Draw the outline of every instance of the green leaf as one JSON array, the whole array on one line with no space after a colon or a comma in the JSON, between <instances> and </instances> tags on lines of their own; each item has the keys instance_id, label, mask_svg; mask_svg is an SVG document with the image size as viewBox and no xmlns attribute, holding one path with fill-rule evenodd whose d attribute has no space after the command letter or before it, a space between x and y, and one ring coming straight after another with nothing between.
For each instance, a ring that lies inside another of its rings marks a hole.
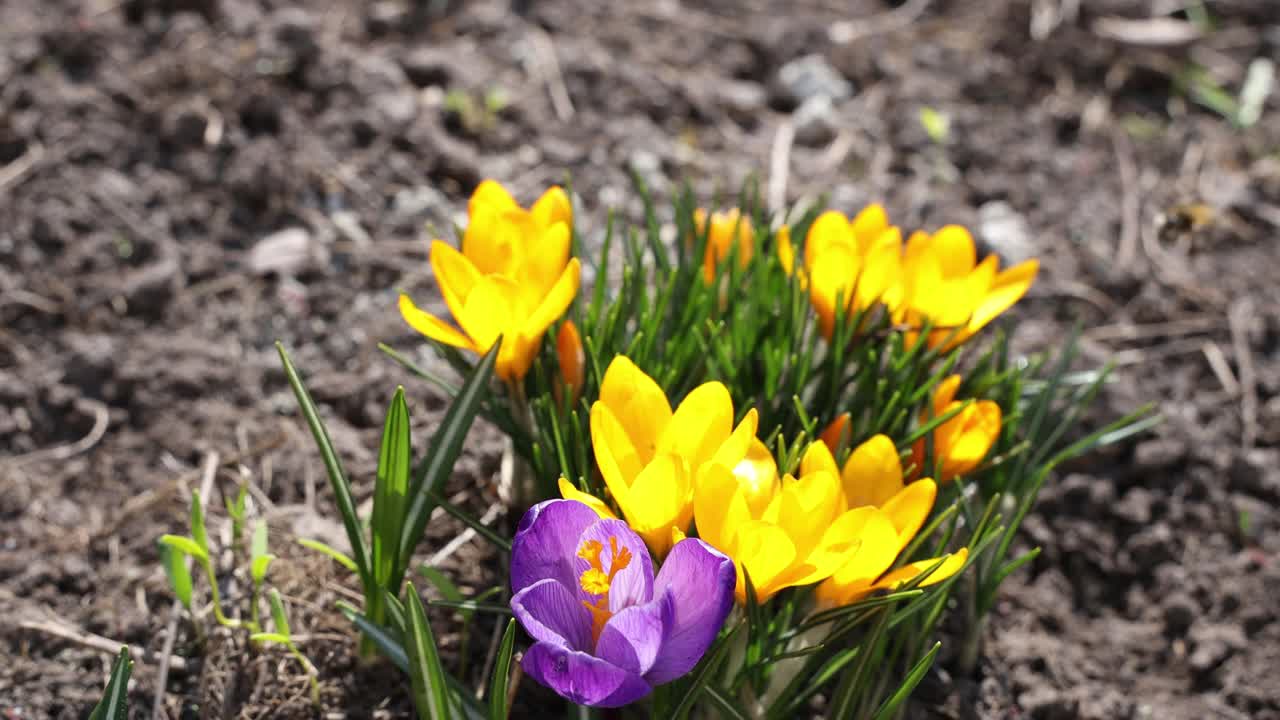
<instances>
[{"instance_id":1,"label":"green leaf","mask_svg":"<svg viewBox=\"0 0 1280 720\"><path fill-rule=\"evenodd\" d=\"M250 543L250 552L251 558L257 558L268 555L268 527L265 519L259 519L255 524Z\"/></svg>"},{"instance_id":2,"label":"green leaf","mask_svg":"<svg viewBox=\"0 0 1280 720\"><path fill-rule=\"evenodd\" d=\"M874 716L872 720L890 720L920 682L933 664L941 646L941 642L935 642L931 650L912 668L907 677L891 697L886 700Z\"/></svg>"},{"instance_id":3,"label":"green leaf","mask_svg":"<svg viewBox=\"0 0 1280 720\"><path fill-rule=\"evenodd\" d=\"M433 492L430 496L438 506L470 527L487 540L503 551L509 553L511 549L511 541L501 536L485 525L478 519Z\"/></svg>"},{"instance_id":4,"label":"green leaf","mask_svg":"<svg viewBox=\"0 0 1280 720\"><path fill-rule=\"evenodd\" d=\"M708 685L703 687L704 693L712 700L712 706L718 709L720 718L730 718L736 720L748 720L748 716L741 708L737 707L729 697L718 689Z\"/></svg>"},{"instance_id":5,"label":"green leaf","mask_svg":"<svg viewBox=\"0 0 1280 720\"><path fill-rule=\"evenodd\" d=\"M133 665L127 646L123 646L113 664L109 678L102 697L89 716L89 720L127 720L128 715L127 692L128 681L132 671Z\"/></svg>"},{"instance_id":6,"label":"green leaf","mask_svg":"<svg viewBox=\"0 0 1280 720\"><path fill-rule=\"evenodd\" d=\"M320 552L328 556L352 572L359 572L356 562L348 556L340 551L322 542L310 539L300 538L296 542L304 547Z\"/></svg>"},{"instance_id":7,"label":"green leaf","mask_svg":"<svg viewBox=\"0 0 1280 720\"><path fill-rule=\"evenodd\" d=\"M255 585L261 585L265 579L270 565L277 557L271 554L266 554L254 557L251 563L251 576L252 580Z\"/></svg>"},{"instance_id":8,"label":"green leaf","mask_svg":"<svg viewBox=\"0 0 1280 720\"><path fill-rule=\"evenodd\" d=\"M190 523L191 537L204 552L205 557L209 556L209 545L200 495L198 491L193 491L190 508Z\"/></svg>"},{"instance_id":9,"label":"green leaf","mask_svg":"<svg viewBox=\"0 0 1280 720\"><path fill-rule=\"evenodd\" d=\"M250 641L264 643L273 643L287 646L292 643L292 639L288 636L277 633L269 632L252 633L249 637Z\"/></svg>"},{"instance_id":10,"label":"green leaf","mask_svg":"<svg viewBox=\"0 0 1280 720\"><path fill-rule=\"evenodd\" d=\"M192 607L193 580L186 564L186 553L168 544L160 543L160 550L161 560L175 596L190 613Z\"/></svg>"},{"instance_id":11,"label":"green leaf","mask_svg":"<svg viewBox=\"0 0 1280 720\"><path fill-rule=\"evenodd\" d=\"M283 345L277 341L276 347L283 363L286 376L319 449L352 549L353 562L364 586L370 587L370 574L365 543L348 479L315 404L292 363Z\"/></svg>"},{"instance_id":12,"label":"green leaf","mask_svg":"<svg viewBox=\"0 0 1280 720\"><path fill-rule=\"evenodd\" d=\"M671 717L680 720L686 717L704 688L707 687L722 659L726 656L738 632L745 626L745 622L739 622L727 633L718 639L694 670L684 696L671 714Z\"/></svg>"},{"instance_id":13,"label":"green leaf","mask_svg":"<svg viewBox=\"0 0 1280 720\"><path fill-rule=\"evenodd\" d=\"M405 514L402 532L399 542L399 557L407 559L411 556L424 531L434 506L433 495L443 484L452 471L465 439L486 395L501 344L501 337L476 365L451 403L424 459L418 467L410 487L408 508Z\"/></svg>"},{"instance_id":14,"label":"green leaf","mask_svg":"<svg viewBox=\"0 0 1280 720\"><path fill-rule=\"evenodd\" d=\"M513 652L515 633L515 620L513 617L508 623L501 642L500 650L497 656L488 692L489 720L506 720L508 715L507 700L510 666Z\"/></svg>"},{"instance_id":15,"label":"green leaf","mask_svg":"<svg viewBox=\"0 0 1280 720\"><path fill-rule=\"evenodd\" d=\"M403 572L397 573L400 543L409 484L411 455L410 420L403 387L397 387L385 419L377 469L372 516L372 556L374 580L377 586L390 589L393 582L397 583Z\"/></svg>"},{"instance_id":16,"label":"green leaf","mask_svg":"<svg viewBox=\"0 0 1280 720\"><path fill-rule=\"evenodd\" d=\"M436 642L419 595L413 584L409 583L406 588L409 631L406 636L407 652L415 706L420 720L448 720L452 717L444 671L437 650Z\"/></svg>"},{"instance_id":17,"label":"green leaf","mask_svg":"<svg viewBox=\"0 0 1280 720\"><path fill-rule=\"evenodd\" d=\"M339 606L340 610L366 637L370 638L383 655L406 674L410 672L408 656L404 647L385 627L373 622L353 608L344 604Z\"/></svg>"},{"instance_id":18,"label":"green leaf","mask_svg":"<svg viewBox=\"0 0 1280 720\"><path fill-rule=\"evenodd\" d=\"M291 637L291 632L285 607L279 592L273 587L269 593L269 597L272 617L276 632L286 637Z\"/></svg>"},{"instance_id":19,"label":"green leaf","mask_svg":"<svg viewBox=\"0 0 1280 720\"><path fill-rule=\"evenodd\" d=\"M419 569L419 573L424 579L428 580L447 601L458 603L462 602L466 599L456 585L445 575L437 569L423 564Z\"/></svg>"},{"instance_id":20,"label":"green leaf","mask_svg":"<svg viewBox=\"0 0 1280 720\"><path fill-rule=\"evenodd\" d=\"M161 544L169 547L203 561L207 561L208 555L200 545L190 538L186 537L166 534L162 536L159 540Z\"/></svg>"}]
</instances>

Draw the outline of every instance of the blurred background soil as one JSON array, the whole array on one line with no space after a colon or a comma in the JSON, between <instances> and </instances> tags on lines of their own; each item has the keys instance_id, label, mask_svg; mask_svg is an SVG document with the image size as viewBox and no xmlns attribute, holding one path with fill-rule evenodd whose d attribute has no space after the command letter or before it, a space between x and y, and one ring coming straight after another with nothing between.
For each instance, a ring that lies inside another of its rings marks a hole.
<instances>
[{"instance_id":1,"label":"blurred background soil","mask_svg":"<svg viewBox=\"0 0 1280 720\"><path fill-rule=\"evenodd\" d=\"M111 656L92 645L130 642L141 652L131 692L137 717L312 717L303 676L279 652L253 653L216 638L202 659L175 615L154 545L160 533L181 531L187 493L208 481L216 502L248 478L282 557L271 572L290 601L304 648L320 668L328 717L408 717L411 708L396 673L355 664L349 627L328 608L355 588L326 562L290 544L295 535L343 542L322 470L271 347L280 338L303 369L363 499L368 498L382 413L396 383L407 385L419 442L443 413L444 398L378 352L379 340L439 367L393 307L401 288L423 301L437 294L425 258L431 236L451 238L470 190L485 176L502 180L527 204L547 185L572 179L584 241L598 243L609 207L633 219L640 210L627 175L638 172L659 195L688 180L707 204L755 175L772 204L817 198L849 213L878 200L904 228L964 224L1007 262L1042 257L1042 276L1016 312L1020 349L1056 348L1072 324L1083 323L1084 365L1119 364L1094 423L1154 400L1167 421L1154 432L1078 462L1050 481L1020 540L1044 553L1005 584L977 673L960 675L949 658L930 672L909 715L924 718L1280 718L1280 247L1280 92L1240 109L1241 88L1268 89L1263 59L1280 56L1280 10L1269 0L803 0L596 2L592 0L386 0L287 4L265 0L0 0L0 651L0 715L7 718L81 718L100 691ZM478 540L440 552L463 528L447 516L432 523L422 552L471 592L499 583L494 555ZM501 439L479 424L448 490L461 505L492 520ZM171 667L157 703L157 658L171 637L186 662ZM480 620L472 644L479 665L493 621Z\"/></svg>"}]
</instances>

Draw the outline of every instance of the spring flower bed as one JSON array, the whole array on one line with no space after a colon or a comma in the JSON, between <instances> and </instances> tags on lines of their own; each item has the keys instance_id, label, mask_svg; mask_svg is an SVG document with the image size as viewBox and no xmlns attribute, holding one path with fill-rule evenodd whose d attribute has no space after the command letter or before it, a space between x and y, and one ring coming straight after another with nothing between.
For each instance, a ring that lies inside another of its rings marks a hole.
<instances>
[{"instance_id":1,"label":"spring flower bed","mask_svg":"<svg viewBox=\"0 0 1280 720\"><path fill-rule=\"evenodd\" d=\"M386 415L371 514L360 517L343 465L301 377L282 345L279 356L319 448L350 547L303 541L357 576L364 602L335 607L358 628L361 657L398 665L421 718L505 717L523 685L540 684L579 709L614 708L634 716L787 718L811 709L839 718L896 718L940 651L935 632L944 615L960 613L968 625L960 662L973 664L1000 583L1039 552L1010 555L1012 536L1052 469L1062 461L1145 428L1153 421L1140 412L1084 436L1073 425L1107 375L1069 376L1073 340L1054 359L1013 357L1004 332L984 330L1025 294L1038 272L1034 259L1001 271L995 255L978 260L972 236L958 225L904 236L877 205L849 215L812 207L769 218L748 190L729 211L708 212L685 193L673 200L674 223L665 231L643 185L647 220L642 228L610 228L599 256L584 259L598 269L596 284L583 293L570 195L553 186L526 210L496 181L485 180L471 197L460 247L434 240L429 256L449 318L433 315L402 294L399 313L466 378L457 388L386 349L408 372L449 388L454 400L423 454L415 458L406 390L396 388ZM165 571L198 636L205 635L196 588L209 592L213 622L261 646L279 645L311 678L313 702L320 705L316 668L291 635L287 606L268 581L272 560L265 524L253 518L244 492L227 506L234 543L249 536L249 613L224 612L200 495L192 497L189 534L160 538ZM504 553L510 582L468 599L430 568L424 575L455 598L427 603L408 578L430 514L438 508L455 515ZM500 490L519 526L511 534L488 526L439 496L478 415L500 427L509 439ZM440 658L431 606L510 616L483 697L471 694ZM98 713L118 712L130 664L123 652ZM610 268L621 256L621 278L611 283Z\"/></svg>"}]
</instances>

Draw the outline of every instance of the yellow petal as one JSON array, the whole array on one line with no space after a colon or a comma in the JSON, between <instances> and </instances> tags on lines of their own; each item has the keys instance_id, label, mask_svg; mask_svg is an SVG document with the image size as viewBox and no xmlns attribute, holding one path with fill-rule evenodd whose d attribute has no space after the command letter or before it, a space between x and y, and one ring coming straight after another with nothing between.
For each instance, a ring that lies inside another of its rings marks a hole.
<instances>
[{"instance_id":1,"label":"yellow petal","mask_svg":"<svg viewBox=\"0 0 1280 720\"><path fill-rule=\"evenodd\" d=\"M804 477L819 472L826 472L835 477L840 475L839 470L831 451L823 441L817 441L810 444L803 455L800 466L800 476Z\"/></svg>"},{"instance_id":2,"label":"yellow petal","mask_svg":"<svg viewBox=\"0 0 1280 720\"><path fill-rule=\"evenodd\" d=\"M853 219L851 223L851 228L861 244L874 239L878 234L889 226L889 220L886 212L880 204L872 204L863 208Z\"/></svg>"},{"instance_id":3,"label":"yellow petal","mask_svg":"<svg viewBox=\"0 0 1280 720\"><path fill-rule=\"evenodd\" d=\"M641 457L629 435L608 406L598 401L591 407L590 420L590 430L594 455L609 492L620 507L625 504L632 483L647 463L648 458Z\"/></svg>"},{"instance_id":4,"label":"yellow petal","mask_svg":"<svg viewBox=\"0 0 1280 720\"><path fill-rule=\"evenodd\" d=\"M720 464L728 468L733 468L748 455L752 443L756 438L756 434L758 427L758 414L755 408L751 408L729 437L720 447L709 462Z\"/></svg>"},{"instance_id":5,"label":"yellow petal","mask_svg":"<svg viewBox=\"0 0 1280 720\"><path fill-rule=\"evenodd\" d=\"M933 234L929 249L941 266L944 277L960 277L968 274L976 265L976 251L973 239L968 230L958 225L947 225Z\"/></svg>"},{"instance_id":6,"label":"yellow petal","mask_svg":"<svg viewBox=\"0 0 1280 720\"><path fill-rule=\"evenodd\" d=\"M799 559L787 573L776 582L785 587L807 585L827 579L854 559L861 549L865 539L856 529L862 522L860 509L844 512L826 527L818 543L807 553L799 555Z\"/></svg>"},{"instance_id":7,"label":"yellow petal","mask_svg":"<svg viewBox=\"0 0 1280 720\"><path fill-rule=\"evenodd\" d=\"M828 471L818 471L793 481L783 480L777 522L792 540L799 557L807 556L816 547L833 520L846 509L837 476Z\"/></svg>"},{"instance_id":8,"label":"yellow petal","mask_svg":"<svg viewBox=\"0 0 1280 720\"><path fill-rule=\"evenodd\" d=\"M830 339L833 332L838 306L847 308L852 300L851 295L860 264L854 250L842 245L832 245L819 256L809 270L809 286L811 303L819 317L820 328L826 338Z\"/></svg>"},{"instance_id":9,"label":"yellow petal","mask_svg":"<svg viewBox=\"0 0 1280 720\"><path fill-rule=\"evenodd\" d=\"M963 568L968 556L968 548L962 548L957 551L941 558L932 558L907 564L887 574L872 586L871 591L884 589L892 591L914 579L919 575L937 566L917 587L925 587L939 583L953 576Z\"/></svg>"},{"instance_id":10,"label":"yellow petal","mask_svg":"<svg viewBox=\"0 0 1280 720\"><path fill-rule=\"evenodd\" d=\"M572 258L564 268L557 280L529 317L522 322L521 333L536 344L550 325L561 317L572 302L578 291L580 282L580 264L577 258Z\"/></svg>"},{"instance_id":11,"label":"yellow petal","mask_svg":"<svg viewBox=\"0 0 1280 720\"><path fill-rule=\"evenodd\" d=\"M473 342L458 330L430 314L417 308L407 295L401 294L399 298L399 309L405 321L413 328L427 337L452 346L474 351L477 350Z\"/></svg>"},{"instance_id":12,"label":"yellow petal","mask_svg":"<svg viewBox=\"0 0 1280 720\"><path fill-rule=\"evenodd\" d=\"M780 488L780 479L774 457L767 447L760 440L753 438L746 457L733 467L733 474L738 483L738 491L744 499L752 517L758 519L762 518L766 509Z\"/></svg>"},{"instance_id":13,"label":"yellow petal","mask_svg":"<svg viewBox=\"0 0 1280 720\"><path fill-rule=\"evenodd\" d=\"M933 413L934 417L940 416L952 402L959 387L961 382L961 376L957 374L953 374L939 382L934 391L933 398Z\"/></svg>"},{"instance_id":14,"label":"yellow petal","mask_svg":"<svg viewBox=\"0 0 1280 720\"><path fill-rule=\"evenodd\" d=\"M661 559L671 549L671 528L687 528L693 518L692 487L687 464L678 456L659 454L647 465L632 484L626 502L619 505L631 526L645 541L652 552Z\"/></svg>"},{"instance_id":15,"label":"yellow petal","mask_svg":"<svg viewBox=\"0 0 1280 720\"><path fill-rule=\"evenodd\" d=\"M798 559L791 539L780 527L761 521L747 521L739 530L735 550L732 556L738 569L738 582L736 593L740 602L745 602L746 593L743 571L749 573L759 602L763 603L784 587L779 581Z\"/></svg>"},{"instance_id":16,"label":"yellow petal","mask_svg":"<svg viewBox=\"0 0 1280 720\"><path fill-rule=\"evenodd\" d=\"M471 337L480 352L485 352L491 347L498 336L508 331L514 324L519 291L515 283L501 276L489 275L480 278L465 299L461 312L455 314L455 318L464 331Z\"/></svg>"},{"instance_id":17,"label":"yellow petal","mask_svg":"<svg viewBox=\"0 0 1280 720\"><path fill-rule=\"evenodd\" d=\"M557 223L544 230L539 230L531 240L529 251L517 273L525 291L533 300L529 307L535 307L562 275L569 261L570 237L568 226L563 223Z\"/></svg>"},{"instance_id":18,"label":"yellow petal","mask_svg":"<svg viewBox=\"0 0 1280 720\"><path fill-rule=\"evenodd\" d=\"M783 225L777 231L775 238L777 245L777 251L780 263L786 273L790 275L794 273L795 254L793 245L791 241L789 226Z\"/></svg>"},{"instance_id":19,"label":"yellow petal","mask_svg":"<svg viewBox=\"0 0 1280 720\"><path fill-rule=\"evenodd\" d=\"M689 393L679 405L659 437L658 452L670 452L685 458L692 467L697 467L710 460L716 452L729 437L733 429L733 417L732 400L726 387L721 382L708 382L699 386Z\"/></svg>"},{"instance_id":20,"label":"yellow petal","mask_svg":"<svg viewBox=\"0 0 1280 720\"><path fill-rule=\"evenodd\" d=\"M528 248L536 236L536 227L527 212L517 207L501 210L482 204L471 214L462 241L462 252L483 274L498 274L513 276L515 271L522 263Z\"/></svg>"},{"instance_id":21,"label":"yellow petal","mask_svg":"<svg viewBox=\"0 0 1280 720\"><path fill-rule=\"evenodd\" d=\"M846 499L850 508L866 505L880 507L903 488L903 472L897 449L886 435L878 434L858 446L846 461L842 474L842 483Z\"/></svg>"},{"instance_id":22,"label":"yellow petal","mask_svg":"<svg viewBox=\"0 0 1280 720\"><path fill-rule=\"evenodd\" d=\"M832 247L838 247L851 254L856 254L857 250L856 237L848 220L841 212L829 210L819 215L810 226L805 240L805 266L811 274L820 261Z\"/></svg>"},{"instance_id":23,"label":"yellow petal","mask_svg":"<svg viewBox=\"0 0 1280 720\"><path fill-rule=\"evenodd\" d=\"M895 556L911 542L929 516L936 498L936 483L931 479L926 478L913 482L888 500L881 509L893 524L898 540L894 554Z\"/></svg>"},{"instance_id":24,"label":"yellow petal","mask_svg":"<svg viewBox=\"0 0 1280 720\"><path fill-rule=\"evenodd\" d=\"M481 274L471 261L447 243L435 239L430 248L430 261L437 284L452 315L457 321L465 305L466 299L481 278Z\"/></svg>"},{"instance_id":25,"label":"yellow petal","mask_svg":"<svg viewBox=\"0 0 1280 720\"><path fill-rule=\"evenodd\" d=\"M507 190L497 181L490 179L486 179L477 186L469 200L468 207L468 215L475 215L480 209L504 211L520 207Z\"/></svg>"},{"instance_id":26,"label":"yellow petal","mask_svg":"<svg viewBox=\"0 0 1280 720\"><path fill-rule=\"evenodd\" d=\"M661 432L671 420L672 412L665 394L655 381L624 356L616 356L607 368L600 392L600 402L608 406L629 437L642 461L647 463L654 455Z\"/></svg>"},{"instance_id":27,"label":"yellow petal","mask_svg":"<svg viewBox=\"0 0 1280 720\"><path fill-rule=\"evenodd\" d=\"M739 489L739 483L727 467L718 464L709 464L698 470L694 496L694 515L699 537L726 553L732 554L737 531L752 518L751 513Z\"/></svg>"},{"instance_id":28,"label":"yellow petal","mask_svg":"<svg viewBox=\"0 0 1280 720\"><path fill-rule=\"evenodd\" d=\"M549 228L558 223L562 223L567 227L572 224L572 205L565 191L560 186L552 186L531 206L530 213L538 225L543 228Z\"/></svg>"},{"instance_id":29,"label":"yellow petal","mask_svg":"<svg viewBox=\"0 0 1280 720\"><path fill-rule=\"evenodd\" d=\"M605 502L596 496L581 491L562 476L557 483L562 497L566 499L579 501L589 506L603 519L616 519L616 517Z\"/></svg>"},{"instance_id":30,"label":"yellow petal","mask_svg":"<svg viewBox=\"0 0 1280 720\"><path fill-rule=\"evenodd\" d=\"M997 275L990 290L974 310L968 326L972 332L983 327L1022 298L1033 283L1038 272L1038 261L1033 259L1010 268Z\"/></svg>"},{"instance_id":31,"label":"yellow petal","mask_svg":"<svg viewBox=\"0 0 1280 720\"><path fill-rule=\"evenodd\" d=\"M879 509L870 505L848 511L851 535L860 539L861 543L856 552L832 574L830 590L844 592L854 588L859 589L868 587L887 570L891 567L898 554L898 533L888 515Z\"/></svg>"}]
</instances>

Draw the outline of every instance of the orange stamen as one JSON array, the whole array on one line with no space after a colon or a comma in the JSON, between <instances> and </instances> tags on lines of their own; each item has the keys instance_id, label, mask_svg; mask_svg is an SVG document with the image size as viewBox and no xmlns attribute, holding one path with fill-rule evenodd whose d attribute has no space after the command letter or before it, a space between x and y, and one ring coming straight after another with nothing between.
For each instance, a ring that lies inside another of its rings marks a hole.
<instances>
[{"instance_id":1,"label":"orange stamen","mask_svg":"<svg viewBox=\"0 0 1280 720\"><path fill-rule=\"evenodd\" d=\"M602 542L595 540L586 540L578 549L577 556L587 561L590 567L582 573L579 580L580 586L586 593L600 598L593 602L581 602L592 614L592 633L593 643L598 641L600 633L613 614L609 609L609 590L614 579L619 572L628 567L632 559L632 554L628 548L624 547L619 548L616 537L609 537L611 564L608 574L604 572L601 557L604 548Z\"/></svg>"}]
</instances>

